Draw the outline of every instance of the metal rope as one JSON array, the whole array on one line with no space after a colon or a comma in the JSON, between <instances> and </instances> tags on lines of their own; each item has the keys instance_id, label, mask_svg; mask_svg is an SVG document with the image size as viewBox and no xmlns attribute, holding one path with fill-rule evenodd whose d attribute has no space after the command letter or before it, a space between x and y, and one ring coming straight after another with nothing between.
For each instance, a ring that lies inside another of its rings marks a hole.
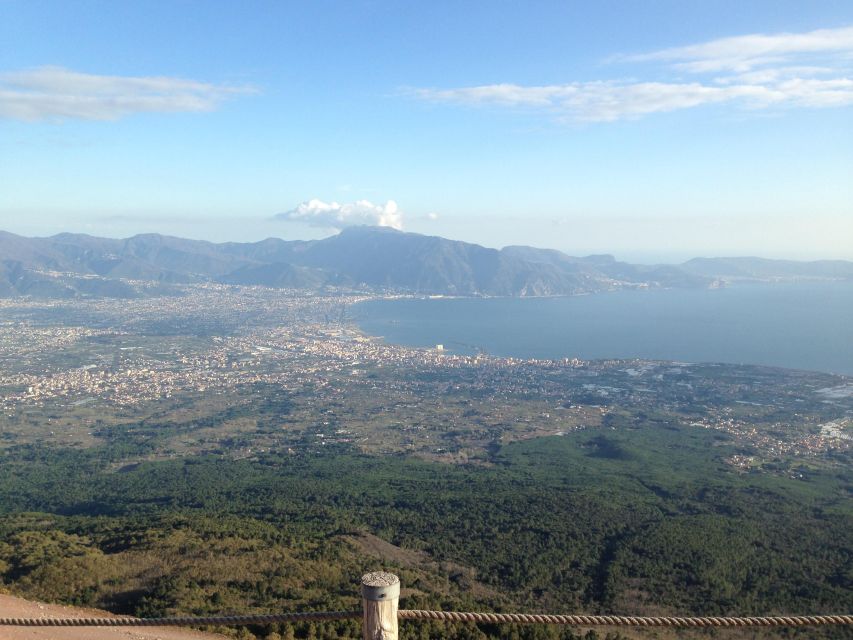
<instances>
[{"instance_id":1,"label":"metal rope","mask_svg":"<svg viewBox=\"0 0 853 640\"><path fill-rule=\"evenodd\" d=\"M840 625L853 625L853 615L730 617L652 617L605 615L558 615L412 610L399 610L398 617L402 620L431 620L453 622L538 624L552 624L584 626L685 627L758 627ZM258 615L155 618L116 617L112 618L0 618L0 626L47 627L71 626L77 627L208 626L230 626L292 622L342 620L362 618L362 611L337 611L333 612L313 612Z\"/></svg>"}]
</instances>

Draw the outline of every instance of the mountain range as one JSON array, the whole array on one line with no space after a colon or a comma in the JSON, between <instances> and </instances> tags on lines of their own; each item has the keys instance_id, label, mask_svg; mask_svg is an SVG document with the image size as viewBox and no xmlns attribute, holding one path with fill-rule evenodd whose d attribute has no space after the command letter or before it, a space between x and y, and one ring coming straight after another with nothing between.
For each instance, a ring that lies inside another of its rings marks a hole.
<instances>
[{"instance_id":1,"label":"mountain range","mask_svg":"<svg viewBox=\"0 0 853 640\"><path fill-rule=\"evenodd\" d=\"M152 234L115 239L65 233L43 238L30 238L0 231L0 296L72 297L83 296L130 297L174 291L175 285L204 282L274 287L315 289L329 287L390 292L442 295L539 296L566 295L634 287L712 287L738 280L853 279L853 261L802 262L753 258L697 258L678 265L641 265L618 261L612 255L570 256L559 251L514 245L497 250L470 243L376 227L350 227L335 235L321 240L291 241L273 238L251 243L216 243Z\"/></svg>"}]
</instances>

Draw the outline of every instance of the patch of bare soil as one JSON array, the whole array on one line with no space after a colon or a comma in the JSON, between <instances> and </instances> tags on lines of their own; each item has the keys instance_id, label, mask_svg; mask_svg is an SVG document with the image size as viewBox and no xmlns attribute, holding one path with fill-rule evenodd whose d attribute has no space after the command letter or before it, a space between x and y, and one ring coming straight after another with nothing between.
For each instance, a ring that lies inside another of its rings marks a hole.
<instances>
[{"instance_id":1,"label":"patch of bare soil","mask_svg":"<svg viewBox=\"0 0 853 640\"><path fill-rule=\"evenodd\" d=\"M425 553L421 551L405 549L390 543L374 535L365 532L355 536L347 536L346 539L361 551L380 558L385 561L393 562L405 566L420 566L430 561L430 557Z\"/></svg>"},{"instance_id":2,"label":"patch of bare soil","mask_svg":"<svg viewBox=\"0 0 853 640\"><path fill-rule=\"evenodd\" d=\"M493 589L477 581L475 569L451 562L437 562L428 554L422 551L405 549L390 543L370 533L364 532L358 535L344 537L362 553L378 558L385 563L390 563L425 572L424 586L440 589L436 581L438 575L449 575L459 588L470 592L473 597L491 600L497 603L503 601L503 596ZM401 592L403 598L415 591L403 585Z\"/></svg>"},{"instance_id":3,"label":"patch of bare soil","mask_svg":"<svg viewBox=\"0 0 853 640\"><path fill-rule=\"evenodd\" d=\"M180 628L109 628L87 627L70 628L54 627L26 627L0 626L0 640L223 640L224 636ZM98 610L34 602L12 596L0 594L0 618L62 618L117 617L112 614Z\"/></svg>"}]
</instances>

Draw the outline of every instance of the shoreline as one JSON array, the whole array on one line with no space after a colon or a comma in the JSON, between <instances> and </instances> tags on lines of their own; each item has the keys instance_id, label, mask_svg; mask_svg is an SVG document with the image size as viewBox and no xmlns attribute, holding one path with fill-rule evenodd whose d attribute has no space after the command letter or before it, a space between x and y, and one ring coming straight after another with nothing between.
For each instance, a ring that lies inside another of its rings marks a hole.
<instances>
[{"instance_id":1,"label":"shoreline","mask_svg":"<svg viewBox=\"0 0 853 640\"><path fill-rule=\"evenodd\" d=\"M746 365L853 377L853 371L838 346L850 343L843 333L847 311L837 317L818 306L797 307L798 300L788 301L774 294L768 302L750 294L760 290L776 293L789 287L831 307L846 304L848 299L830 290L828 297L801 282L740 284L727 290L753 305L745 312L720 302L724 298L696 296L721 289L652 289L663 295L661 307L648 308L647 298L630 297L624 310L616 297L587 294L564 296L513 297L505 296L436 296L420 294L391 294L371 296L352 305L363 310L366 303L418 305L417 311L405 308L399 313L387 313L387 308L372 317L364 311L347 319L362 334L390 345L430 350L440 343L448 355L487 355L495 357L558 361L563 359L608 360L686 361L697 364ZM527 301L534 305L553 300L558 305L533 308L541 315L520 322L518 313L509 318L503 312ZM447 328L441 334L430 337L428 331L413 325L421 321L430 301L450 301L448 306L433 306L432 327ZM560 300L574 303L581 300L595 301L590 309L586 302L569 317L561 308ZM819 283L833 289L853 292L853 282L823 280ZM838 335L828 343L813 343L813 335ZM781 302L792 310L791 318L782 317L776 308ZM813 327L812 317L829 325L827 332ZM622 340L627 348L618 354L611 349ZM684 301L672 293L685 290L691 299ZM814 362L823 356L829 360L824 367ZM541 342L552 338L559 342L556 347ZM554 308L552 316L545 318L540 313ZM458 321L452 317L452 311L463 311ZM478 301L489 307L475 311ZM750 289L753 284L765 284L761 289ZM559 332L556 327L562 324L566 328ZM747 348L738 352L739 343Z\"/></svg>"}]
</instances>

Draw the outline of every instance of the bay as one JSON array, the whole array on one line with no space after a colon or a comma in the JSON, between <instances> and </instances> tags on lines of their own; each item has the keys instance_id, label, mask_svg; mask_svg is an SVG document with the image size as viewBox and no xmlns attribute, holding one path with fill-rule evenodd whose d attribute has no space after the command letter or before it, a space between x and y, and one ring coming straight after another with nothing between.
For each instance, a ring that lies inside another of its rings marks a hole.
<instances>
[{"instance_id":1,"label":"bay","mask_svg":"<svg viewBox=\"0 0 853 640\"><path fill-rule=\"evenodd\" d=\"M719 289L693 289L626 290L581 296L550 298L413 298L371 300L360 304L352 312L361 330L395 344L422 347L442 344L449 352L469 354L479 352L508 357L553 359L577 357L583 359L633 358L680 361L755 364L853 375L853 282L802 282L781 284L742 284Z\"/></svg>"}]
</instances>

